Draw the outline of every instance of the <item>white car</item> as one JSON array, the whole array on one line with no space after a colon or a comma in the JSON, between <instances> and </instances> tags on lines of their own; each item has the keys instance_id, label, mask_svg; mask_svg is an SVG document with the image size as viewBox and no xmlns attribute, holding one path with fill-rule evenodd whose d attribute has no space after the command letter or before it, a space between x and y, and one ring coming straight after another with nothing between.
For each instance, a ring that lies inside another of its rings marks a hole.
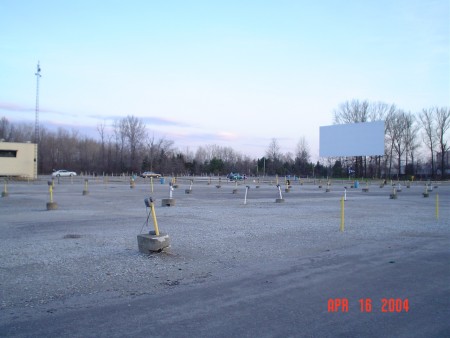
<instances>
[{"instance_id":1,"label":"white car","mask_svg":"<svg viewBox=\"0 0 450 338\"><path fill-rule=\"evenodd\" d=\"M63 177L67 176L68 177L77 176L76 172L69 171L65 170L57 170L52 173L52 177Z\"/></svg>"},{"instance_id":2,"label":"white car","mask_svg":"<svg viewBox=\"0 0 450 338\"><path fill-rule=\"evenodd\" d=\"M162 175L151 171L146 171L144 172L139 176L143 178L149 177L152 178L160 178L161 176Z\"/></svg>"}]
</instances>

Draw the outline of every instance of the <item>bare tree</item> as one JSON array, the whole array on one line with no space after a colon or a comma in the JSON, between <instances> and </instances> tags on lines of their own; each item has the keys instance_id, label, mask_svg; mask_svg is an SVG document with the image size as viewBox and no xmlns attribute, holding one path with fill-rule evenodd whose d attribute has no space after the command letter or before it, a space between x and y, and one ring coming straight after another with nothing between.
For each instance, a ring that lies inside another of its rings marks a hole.
<instances>
[{"instance_id":1,"label":"bare tree","mask_svg":"<svg viewBox=\"0 0 450 338\"><path fill-rule=\"evenodd\" d=\"M279 173L279 172L281 168L281 160L282 154L280 148L279 142L276 138L272 138L267 150L266 151L266 156L268 160L266 163L266 168L268 173L271 174Z\"/></svg>"},{"instance_id":2,"label":"bare tree","mask_svg":"<svg viewBox=\"0 0 450 338\"><path fill-rule=\"evenodd\" d=\"M125 169L124 160L124 153L126 145L126 138L125 129L124 125L123 120L116 120L113 124L114 142L115 146L114 157L114 169L117 171L122 171Z\"/></svg>"},{"instance_id":3,"label":"bare tree","mask_svg":"<svg viewBox=\"0 0 450 338\"><path fill-rule=\"evenodd\" d=\"M430 151L431 159L431 174L434 179L435 172L434 151L436 146L437 140L436 130L437 128L434 117L434 108L429 109L423 109L419 116L420 121L422 125L423 131L423 138L424 142Z\"/></svg>"},{"instance_id":4,"label":"bare tree","mask_svg":"<svg viewBox=\"0 0 450 338\"><path fill-rule=\"evenodd\" d=\"M106 163L105 158L105 141L106 135L105 131L106 125L103 123L101 123L97 125L97 130L99 134L101 143L101 160L102 170L104 170L105 164Z\"/></svg>"},{"instance_id":5,"label":"bare tree","mask_svg":"<svg viewBox=\"0 0 450 338\"><path fill-rule=\"evenodd\" d=\"M165 163L169 156L173 155L174 151L173 146L173 141L164 139L165 138L156 139L154 135L147 138L145 155L144 158L143 169L147 170L156 171L165 171L170 170Z\"/></svg>"},{"instance_id":6,"label":"bare tree","mask_svg":"<svg viewBox=\"0 0 450 338\"><path fill-rule=\"evenodd\" d=\"M389 129L391 141L391 151L393 150L397 157L397 179L401 174L401 160L406 150L405 140L406 120L406 114L403 110L399 110L394 114L392 115L389 122ZM391 155L392 158L392 152Z\"/></svg>"},{"instance_id":7,"label":"bare tree","mask_svg":"<svg viewBox=\"0 0 450 338\"><path fill-rule=\"evenodd\" d=\"M347 101L341 104L338 109L334 111L334 116L333 120L334 124L342 124L351 123L368 122L370 114L369 113L369 107L370 105L368 101L364 101L360 102L359 100L352 100L351 102Z\"/></svg>"},{"instance_id":8,"label":"bare tree","mask_svg":"<svg viewBox=\"0 0 450 338\"><path fill-rule=\"evenodd\" d=\"M310 157L310 153L309 146L307 142L305 137L301 137L298 142L296 146L295 159L295 164L294 162L295 170L301 175L307 175L309 174L311 170Z\"/></svg>"},{"instance_id":9,"label":"bare tree","mask_svg":"<svg viewBox=\"0 0 450 338\"><path fill-rule=\"evenodd\" d=\"M279 144L277 139L273 137L266 152L266 155L269 160L275 161L279 161L281 157L281 153Z\"/></svg>"},{"instance_id":10,"label":"bare tree","mask_svg":"<svg viewBox=\"0 0 450 338\"><path fill-rule=\"evenodd\" d=\"M137 154L140 147L143 143L146 137L146 130L144 122L140 119L136 117L128 115L127 117L122 120L122 124L126 138L127 138L130 151L130 169L134 172L139 171L137 162L138 162Z\"/></svg>"},{"instance_id":11,"label":"bare tree","mask_svg":"<svg viewBox=\"0 0 450 338\"><path fill-rule=\"evenodd\" d=\"M310 153L309 146L307 142L305 136L301 137L297 144L296 149L296 158L300 160L301 162L308 163L310 162Z\"/></svg>"},{"instance_id":12,"label":"bare tree","mask_svg":"<svg viewBox=\"0 0 450 338\"><path fill-rule=\"evenodd\" d=\"M436 116L437 128L437 134L436 134L440 151L441 169L441 178L445 180L445 173L446 169L445 164L445 157L446 153L449 149L446 138L446 134L450 127L450 109L446 108L436 108L435 112Z\"/></svg>"},{"instance_id":13,"label":"bare tree","mask_svg":"<svg viewBox=\"0 0 450 338\"><path fill-rule=\"evenodd\" d=\"M409 174L414 174L414 164L415 152L419 146L417 142L417 135L419 128L417 124L417 120L415 116L409 112L410 113L406 113L405 118L404 142L405 144L405 174L407 174L406 170L408 170L408 165L411 163L412 167L412 172ZM411 161L409 163L409 158Z\"/></svg>"},{"instance_id":14,"label":"bare tree","mask_svg":"<svg viewBox=\"0 0 450 338\"><path fill-rule=\"evenodd\" d=\"M6 117L2 117L0 120L0 140L9 141L11 136L11 126L7 118Z\"/></svg>"}]
</instances>

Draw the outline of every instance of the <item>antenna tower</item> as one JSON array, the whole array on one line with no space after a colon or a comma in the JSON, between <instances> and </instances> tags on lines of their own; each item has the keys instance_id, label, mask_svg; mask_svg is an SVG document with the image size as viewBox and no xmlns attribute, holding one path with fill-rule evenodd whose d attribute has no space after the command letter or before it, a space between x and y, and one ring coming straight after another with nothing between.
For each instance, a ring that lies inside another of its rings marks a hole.
<instances>
[{"instance_id":1,"label":"antenna tower","mask_svg":"<svg viewBox=\"0 0 450 338\"><path fill-rule=\"evenodd\" d=\"M35 143L38 144L39 142L40 137L39 124L39 80L41 76L40 72L41 72L40 66L38 60L37 69L37 70L35 74L36 78L36 98L35 117Z\"/></svg>"}]
</instances>

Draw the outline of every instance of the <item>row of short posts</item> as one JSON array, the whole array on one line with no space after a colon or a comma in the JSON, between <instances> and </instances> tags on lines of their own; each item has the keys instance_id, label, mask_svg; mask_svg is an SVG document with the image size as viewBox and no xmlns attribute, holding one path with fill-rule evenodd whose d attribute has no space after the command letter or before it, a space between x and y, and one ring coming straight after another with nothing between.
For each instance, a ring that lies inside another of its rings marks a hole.
<instances>
[{"instance_id":1,"label":"row of short posts","mask_svg":"<svg viewBox=\"0 0 450 338\"><path fill-rule=\"evenodd\" d=\"M285 201L282 195L281 189L281 185L279 183L277 186L279 197L274 201L277 203L282 203ZM248 184L245 189L244 201L244 205L248 204L247 203L247 200L248 192L250 188L250 187ZM237 193L237 189L235 189L233 190L233 194ZM236 190L236 192L234 191Z\"/></svg>"}]
</instances>

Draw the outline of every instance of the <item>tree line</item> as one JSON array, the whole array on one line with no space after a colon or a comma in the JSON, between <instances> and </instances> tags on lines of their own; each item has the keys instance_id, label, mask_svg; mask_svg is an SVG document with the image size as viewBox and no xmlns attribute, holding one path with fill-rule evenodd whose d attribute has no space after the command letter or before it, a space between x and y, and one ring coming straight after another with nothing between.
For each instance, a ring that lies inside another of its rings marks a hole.
<instances>
[{"instance_id":1,"label":"tree line","mask_svg":"<svg viewBox=\"0 0 450 338\"><path fill-rule=\"evenodd\" d=\"M116 121L111 125L97 124L98 139L82 135L78 130L58 128L55 132L41 126L39 132L38 172L43 175L62 168L79 172L103 174L138 174L144 171L153 171L167 175L223 175L233 171L252 176L275 175L290 175L316 177L378 177L390 178L405 175L415 176L424 175L444 178L448 163L448 131L450 127L450 109L433 107L415 114L398 109L395 105L355 100L342 103L333 113L334 124L367 122L385 120L385 154L381 156L372 156L344 158L328 158L312 163L308 143L304 137L300 137L294 152L283 153L277 139L273 137L268 146L264 157L255 159L241 153L232 148L215 145L206 145L198 147L195 152L188 149L183 151L177 148L173 141L163 138L157 138L148 132L143 121L137 117L130 115ZM0 121L0 138L7 142L20 142L35 141L34 125L24 123L10 123L4 116ZM428 156L424 156L420 151L427 149Z\"/></svg>"},{"instance_id":2,"label":"tree line","mask_svg":"<svg viewBox=\"0 0 450 338\"><path fill-rule=\"evenodd\" d=\"M449 153L450 109L445 107L435 107L424 109L420 112L416 113L407 112L398 108L393 104L389 105L385 103L353 100L341 104L333 113L333 120L335 124L368 122L381 120L385 122L385 151L383 156L361 156L348 159L337 159L332 167L338 172L340 167L352 167L358 177L399 177L403 175L410 176L428 176L432 178L444 178L448 169ZM342 165L343 161L346 165Z\"/></svg>"}]
</instances>

